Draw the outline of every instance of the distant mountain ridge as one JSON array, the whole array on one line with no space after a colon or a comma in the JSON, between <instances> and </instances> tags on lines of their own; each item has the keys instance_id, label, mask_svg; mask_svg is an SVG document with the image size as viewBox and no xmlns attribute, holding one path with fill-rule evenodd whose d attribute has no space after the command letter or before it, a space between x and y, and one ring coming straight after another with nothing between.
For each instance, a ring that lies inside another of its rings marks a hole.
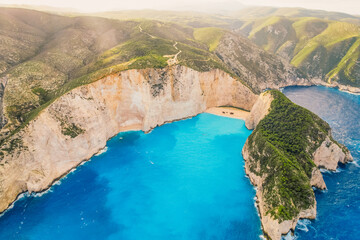
<instances>
[{"instance_id":1,"label":"distant mountain ridge","mask_svg":"<svg viewBox=\"0 0 360 240\"><path fill-rule=\"evenodd\" d=\"M314 17L329 20L344 21L348 20L359 21L359 16L355 16L350 14L339 12L335 12L320 10L315 10L303 8L287 7L264 7L261 6L257 7L249 7L242 9L238 11L234 11L229 15L233 17L248 20L254 20L254 19L270 17L275 16L280 16L296 18L307 17Z\"/></svg>"}]
</instances>

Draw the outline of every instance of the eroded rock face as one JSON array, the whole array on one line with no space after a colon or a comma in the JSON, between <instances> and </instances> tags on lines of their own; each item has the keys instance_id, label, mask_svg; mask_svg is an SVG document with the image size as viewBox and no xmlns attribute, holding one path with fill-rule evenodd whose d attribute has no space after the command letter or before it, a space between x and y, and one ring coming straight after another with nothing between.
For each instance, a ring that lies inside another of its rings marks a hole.
<instances>
[{"instance_id":1,"label":"eroded rock face","mask_svg":"<svg viewBox=\"0 0 360 240\"><path fill-rule=\"evenodd\" d=\"M312 172L312 176L310 180L310 182L311 186L315 187L319 189L326 189L326 185L322 175L319 169L318 168L314 168Z\"/></svg>"},{"instance_id":2,"label":"eroded rock face","mask_svg":"<svg viewBox=\"0 0 360 240\"><path fill-rule=\"evenodd\" d=\"M330 170L335 171L338 166L338 162L344 163L344 164L348 162L353 160L353 159L349 151L343 151L343 150L340 146L335 143L328 137L327 137L318 149L314 152L313 156L314 162L318 167L323 168Z\"/></svg>"},{"instance_id":3,"label":"eroded rock face","mask_svg":"<svg viewBox=\"0 0 360 240\"><path fill-rule=\"evenodd\" d=\"M257 93L260 93L268 88L277 89L287 86L296 85L312 85L311 81L307 79L294 67L285 61L261 49L255 47L253 43L246 39L236 34L230 33L226 33L221 40L215 52L218 57L241 79Z\"/></svg>"},{"instance_id":4,"label":"eroded rock face","mask_svg":"<svg viewBox=\"0 0 360 240\"><path fill-rule=\"evenodd\" d=\"M267 210L264 197L263 196L263 191L262 184L266 177L267 176L261 176L263 177L258 176L251 171L250 170L248 161L245 161L245 171L249 178L252 184L257 187L256 191L257 205L261 218L261 222L264 233L267 237L273 240L281 239L282 235L286 234L291 230L295 230L296 225L299 219L305 218L310 219L316 219L316 199L314 204L311 208L301 211L295 219L280 222L272 217L268 214L267 215ZM245 144L242 153L245 160L249 158L249 148L248 144ZM322 180L322 175L318 169L321 178ZM323 180L321 181L325 184Z\"/></svg>"},{"instance_id":5,"label":"eroded rock face","mask_svg":"<svg viewBox=\"0 0 360 240\"><path fill-rule=\"evenodd\" d=\"M174 66L167 69L128 70L115 75L108 76L94 83L76 88L61 97L44 110L24 129L12 138L20 139L22 147L4 156L0 166L0 212L6 209L16 198L19 194L26 191L35 192L45 190L56 180L104 147L108 139L121 131L133 128L147 131L166 122L190 117L203 112L210 107L229 105L250 110L258 97L249 90L249 89L226 73L219 70L201 73L182 66Z\"/></svg>"},{"instance_id":6,"label":"eroded rock face","mask_svg":"<svg viewBox=\"0 0 360 240\"><path fill-rule=\"evenodd\" d=\"M281 239L282 235L286 235L290 230L294 231L296 226L299 219L315 219L316 217L316 200L314 204L311 208L304 210L299 213L298 217L291 220L284 221L280 223L279 222L278 220L274 220L271 216L265 214L262 220L262 225L267 236L271 238L272 240Z\"/></svg>"},{"instance_id":7,"label":"eroded rock face","mask_svg":"<svg viewBox=\"0 0 360 240\"><path fill-rule=\"evenodd\" d=\"M254 129L261 120L268 114L273 97L269 93L265 92L260 95L260 96L253 106L249 115L246 120L246 127L249 129Z\"/></svg>"},{"instance_id":8,"label":"eroded rock face","mask_svg":"<svg viewBox=\"0 0 360 240\"><path fill-rule=\"evenodd\" d=\"M266 178L266 176L259 176L250 171L249 165L249 161L246 161L249 157L249 147L246 142L242 152L245 162L245 171L249 178L252 184L257 187L256 193L258 210L261 217L261 222L264 233L269 239L276 240L281 240L282 235L286 235L290 230L295 230L295 228L299 219L315 219L317 214L316 209L316 201L314 198L314 204L310 208L300 211L297 217L293 218L292 220L288 220L280 222L272 217L267 213L267 209L263 195L263 189L262 184ZM318 168L314 168L313 173L310 184L315 187L325 190L326 186L321 173Z\"/></svg>"}]
</instances>

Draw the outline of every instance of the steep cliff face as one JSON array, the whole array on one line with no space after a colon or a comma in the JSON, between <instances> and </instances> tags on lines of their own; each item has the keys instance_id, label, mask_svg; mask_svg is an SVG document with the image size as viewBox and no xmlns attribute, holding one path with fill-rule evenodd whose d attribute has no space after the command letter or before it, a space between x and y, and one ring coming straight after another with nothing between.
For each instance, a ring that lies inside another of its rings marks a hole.
<instances>
[{"instance_id":1,"label":"steep cliff face","mask_svg":"<svg viewBox=\"0 0 360 240\"><path fill-rule=\"evenodd\" d=\"M252 108L249 115L246 119L246 127L249 129L255 129L255 128L262 119L268 114L270 107L271 103L273 99L272 95L267 92L263 92L259 97Z\"/></svg>"},{"instance_id":2,"label":"steep cliff face","mask_svg":"<svg viewBox=\"0 0 360 240\"><path fill-rule=\"evenodd\" d=\"M246 142L242 152L245 160L245 169L253 185L257 186L257 200L264 232L267 237L274 240L280 239L283 234L295 229L298 220L302 218L314 219L316 215L316 201L312 186L322 189L327 188L318 167L335 170L339 162L345 163L352 160L351 155L347 148L332 139L329 125L314 114L307 110L294 104L279 92L275 91L264 92L259 98L252 109L254 117L247 119L247 126L256 127Z\"/></svg>"},{"instance_id":3,"label":"steep cliff face","mask_svg":"<svg viewBox=\"0 0 360 240\"><path fill-rule=\"evenodd\" d=\"M108 139L121 131L129 129L136 129L147 131L166 122L190 117L203 112L210 107L229 105L250 110L257 98L247 87L220 70L201 73L185 67L173 66L174 67L158 70L153 69L139 70L130 70L108 76L96 82L76 88L61 97L44 110L24 129L12 137L10 141L14 145L3 158L0 163L0 212L6 209L16 198L19 194L26 191L33 192L41 191L47 188L56 180L104 147Z\"/></svg>"},{"instance_id":4,"label":"steep cliff face","mask_svg":"<svg viewBox=\"0 0 360 240\"><path fill-rule=\"evenodd\" d=\"M301 73L295 68L285 61L259 48L256 48L255 45L248 40L236 34L230 33L225 33L215 51L216 55L242 80L256 92L259 93L268 88L278 89L282 87L293 85L309 85L313 83L304 78L303 74Z\"/></svg>"},{"instance_id":5,"label":"steep cliff face","mask_svg":"<svg viewBox=\"0 0 360 240\"><path fill-rule=\"evenodd\" d=\"M7 81L7 79L5 78L0 78L0 129L6 124L6 120L3 115L3 98L4 94Z\"/></svg>"},{"instance_id":6,"label":"steep cliff face","mask_svg":"<svg viewBox=\"0 0 360 240\"><path fill-rule=\"evenodd\" d=\"M338 144L337 144L327 136L326 138L318 148L313 154L313 159L315 164L319 167L334 171L335 171L338 165L338 161L344 164L352 160L352 157L349 151L348 151Z\"/></svg>"}]
</instances>

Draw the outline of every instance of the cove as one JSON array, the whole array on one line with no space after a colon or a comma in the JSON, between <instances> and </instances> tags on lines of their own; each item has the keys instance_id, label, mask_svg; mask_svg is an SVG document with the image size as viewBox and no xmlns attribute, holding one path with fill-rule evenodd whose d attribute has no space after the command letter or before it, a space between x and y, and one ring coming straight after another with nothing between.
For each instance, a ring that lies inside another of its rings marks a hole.
<instances>
[{"instance_id":1,"label":"cove","mask_svg":"<svg viewBox=\"0 0 360 240\"><path fill-rule=\"evenodd\" d=\"M360 219L360 168L358 164L360 157L360 95L355 95L340 91L336 89L318 86L311 87L289 87L284 89L283 93L294 102L314 112L330 124L334 138L341 143L347 146L354 158L354 163L340 166L336 173L327 172L323 173L328 190L324 191L316 191L317 207L317 217L315 221L301 220L297 226L295 233L295 239L359 239L360 226L357 220Z\"/></svg>"},{"instance_id":2,"label":"cove","mask_svg":"<svg viewBox=\"0 0 360 240\"><path fill-rule=\"evenodd\" d=\"M246 176L241 151L244 144L251 131L247 130L243 120L226 118L205 113L189 119L171 123L155 128L149 135L138 131L122 132L107 142L107 152L94 157L61 180L61 184L55 185L47 193L40 196L27 196L17 201L12 209L8 210L0 219L0 239L28 240L67 239L119 239L123 240L170 239L258 239L261 234L260 221L254 203L255 191Z\"/></svg>"}]
</instances>

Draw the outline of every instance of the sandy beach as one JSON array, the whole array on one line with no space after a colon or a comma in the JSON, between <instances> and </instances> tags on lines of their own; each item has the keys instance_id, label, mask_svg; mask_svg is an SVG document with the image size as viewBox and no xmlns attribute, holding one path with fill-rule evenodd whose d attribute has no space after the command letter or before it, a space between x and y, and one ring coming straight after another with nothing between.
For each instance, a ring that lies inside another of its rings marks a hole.
<instances>
[{"instance_id":1,"label":"sandy beach","mask_svg":"<svg viewBox=\"0 0 360 240\"><path fill-rule=\"evenodd\" d=\"M214 107L206 110L205 112L208 113L221 116L232 118L240 119L245 120L250 113L250 112L245 111L237 108L229 107Z\"/></svg>"}]
</instances>

